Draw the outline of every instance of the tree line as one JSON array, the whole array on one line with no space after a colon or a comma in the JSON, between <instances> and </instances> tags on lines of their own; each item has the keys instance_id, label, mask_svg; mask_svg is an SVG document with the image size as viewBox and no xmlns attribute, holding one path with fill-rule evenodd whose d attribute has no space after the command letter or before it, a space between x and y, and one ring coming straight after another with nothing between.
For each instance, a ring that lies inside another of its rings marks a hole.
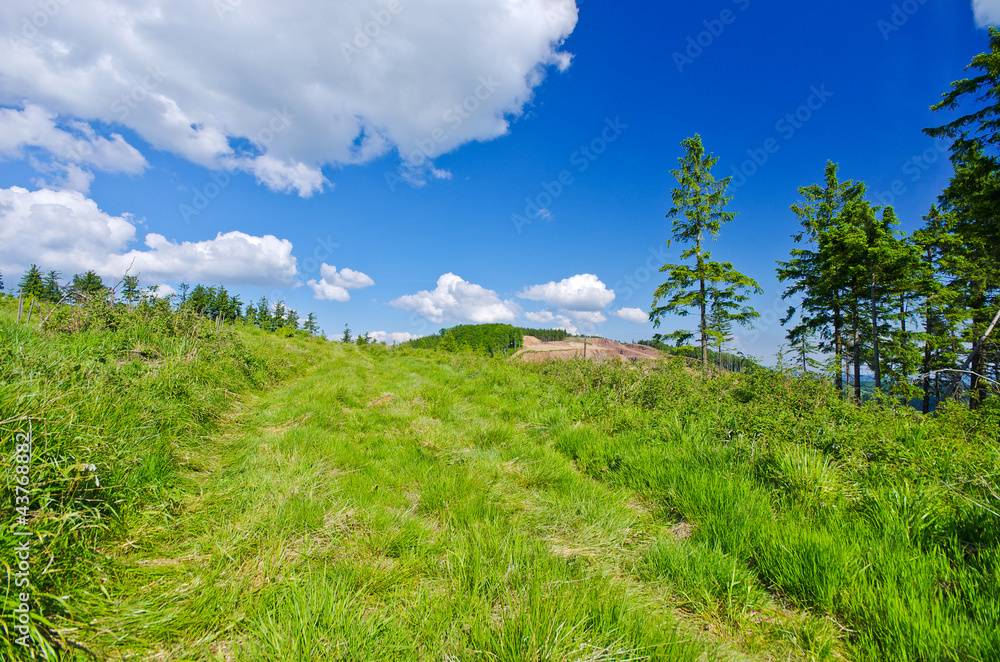
<instances>
[{"instance_id":1,"label":"tree line","mask_svg":"<svg viewBox=\"0 0 1000 662\"><path fill-rule=\"evenodd\" d=\"M544 342L564 340L569 334L563 329L532 329L503 324L477 324L473 325L460 325L442 330L437 334L407 341L404 346L426 349L438 349L450 352L470 352L481 356L496 357L508 356L522 348L524 336L533 336Z\"/></svg>"},{"instance_id":2,"label":"tree line","mask_svg":"<svg viewBox=\"0 0 1000 662\"><path fill-rule=\"evenodd\" d=\"M315 315L310 312L303 321L297 311L287 307L282 300L272 302L263 296L256 302L244 304L238 295L231 294L223 285L210 286L181 283L178 292L163 296L158 296L158 286L141 287L138 276L126 274L115 286L108 286L94 270L75 275L65 284L60 284L61 273L53 270L44 272L33 263L17 283L16 296L42 303L81 305L90 302L104 302L131 307L142 306L151 310L189 312L201 317L217 320L220 324L241 322L270 332L302 330L314 335L321 335ZM3 277L0 273L0 292L4 291Z\"/></svg>"},{"instance_id":3,"label":"tree line","mask_svg":"<svg viewBox=\"0 0 1000 662\"><path fill-rule=\"evenodd\" d=\"M925 414L936 401L967 389L970 408L979 408L989 395L990 385L1000 385L1000 346L992 335L1000 319L1000 90L1000 30L990 28L989 50L975 57L966 69L979 73L954 83L932 110L959 110L965 113L949 123L923 130L930 137L951 140L950 157L955 173L918 230L908 235L899 230L899 220L893 206L872 204L863 181L841 180L837 163L827 162L822 182L798 188L801 200L790 207L800 224L789 259L777 261L777 277L786 285L781 297L793 301L782 321L801 372L828 371L839 390L861 401L863 374L872 376L875 392L896 396L905 402L918 398ZM746 304L750 293L761 293L759 285L727 263L713 261L705 243L736 215L727 211L729 178L715 181L710 172L718 159L705 151L699 135L682 142L684 152L674 173L679 185L672 194L673 241L686 246L680 257L687 263L663 265L667 279L655 292L650 318L657 328L667 314L699 314L696 329L655 335L656 341L673 340L678 346L697 336L703 367L708 370L710 344L721 352L734 324L749 325L759 314Z\"/></svg>"}]
</instances>

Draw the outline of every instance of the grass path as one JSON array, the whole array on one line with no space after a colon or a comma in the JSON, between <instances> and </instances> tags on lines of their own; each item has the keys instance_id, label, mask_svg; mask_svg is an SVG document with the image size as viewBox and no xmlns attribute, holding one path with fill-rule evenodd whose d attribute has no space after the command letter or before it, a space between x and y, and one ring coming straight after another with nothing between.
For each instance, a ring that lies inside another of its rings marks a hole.
<instances>
[{"instance_id":1,"label":"grass path","mask_svg":"<svg viewBox=\"0 0 1000 662\"><path fill-rule=\"evenodd\" d=\"M719 625L717 638L677 614L685 599L663 583L641 581L635 569L646 549L666 543L683 545L678 529L628 492L584 477L550 442L553 431L572 425L566 395L507 365L365 352L332 345L305 375L266 395L243 402L222 434L177 451L186 467L174 515L151 517L118 547L92 602L90 624L74 635L99 655L112 659L199 660L641 660L741 659L730 648L762 651L761 636L773 658L792 657L796 647L779 642L787 624L779 617L762 617L760 631L737 634L731 625Z\"/></svg>"}]
</instances>

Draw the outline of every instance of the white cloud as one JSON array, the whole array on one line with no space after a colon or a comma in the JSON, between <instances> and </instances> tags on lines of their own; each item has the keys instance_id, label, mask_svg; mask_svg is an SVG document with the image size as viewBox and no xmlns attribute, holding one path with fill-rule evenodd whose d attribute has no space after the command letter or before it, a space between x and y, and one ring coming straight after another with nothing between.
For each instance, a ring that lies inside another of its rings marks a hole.
<instances>
[{"instance_id":1,"label":"white cloud","mask_svg":"<svg viewBox=\"0 0 1000 662\"><path fill-rule=\"evenodd\" d=\"M583 274L570 277L559 282L551 282L547 284L528 287L522 292L517 295L521 298L543 302L565 310L582 311L599 311L610 305L615 300L615 294L613 290L608 290L604 283L600 281L596 275L590 274Z\"/></svg>"},{"instance_id":2,"label":"white cloud","mask_svg":"<svg viewBox=\"0 0 1000 662\"><path fill-rule=\"evenodd\" d=\"M521 312L519 306L513 301L502 301L495 291L486 289L479 285L467 282L452 273L446 273L439 278L435 290L406 295L389 303L395 307L418 313L434 323L440 323L446 319L460 322L481 323L513 322Z\"/></svg>"},{"instance_id":3,"label":"white cloud","mask_svg":"<svg viewBox=\"0 0 1000 662\"><path fill-rule=\"evenodd\" d=\"M178 293L177 290L168 284L163 283L158 285L154 295L157 298L165 298Z\"/></svg>"},{"instance_id":4,"label":"white cloud","mask_svg":"<svg viewBox=\"0 0 1000 662\"><path fill-rule=\"evenodd\" d=\"M600 311L559 311L575 320L584 322L589 325L595 325L607 321L607 319Z\"/></svg>"},{"instance_id":5,"label":"white cloud","mask_svg":"<svg viewBox=\"0 0 1000 662\"><path fill-rule=\"evenodd\" d=\"M148 166L145 158L118 134L112 134L110 139L97 135L90 125L77 121L69 122L63 127L58 126L56 116L36 105L26 104L23 110L0 108L0 158L23 158L25 147L37 147L45 150L58 162L90 166L109 172L142 173Z\"/></svg>"},{"instance_id":6,"label":"white cloud","mask_svg":"<svg viewBox=\"0 0 1000 662\"><path fill-rule=\"evenodd\" d=\"M649 322L649 317L648 313L638 308L623 308L611 314L614 316L627 321L638 324L644 324Z\"/></svg>"},{"instance_id":7,"label":"white cloud","mask_svg":"<svg viewBox=\"0 0 1000 662\"><path fill-rule=\"evenodd\" d=\"M286 193L295 192L301 197L308 198L315 193L322 192L324 186L330 184L318 167L310 167L294 161L282 161L265 154L252 158L226 159L222 162L228 167L245 171L254 175L257 182L266 186L269 190Z\"/></svg>"},{"instance_id":8,"label":"white cloud","mask_svg":"<svg viewBox=\"0 0 1000 662\"><path fill-rule=\"evenodd\" d=\"M533 323L565 330L569 333L574 334L579 333L579 328L567 315L558 315L548 310L533 312L529 312L525 314L526 318Z\"/></svg>"},{"instance_id":9,"label":"white cloud","mask_svg":"<svg viewBox=\"0 0 1000 662\"><path fill-rule=\"evenodd\" d=\"M53 187L88 192L94 175L84 168L94 168L107 172L141 173L149 166L145 158L118 134L112 134L110 139L97 135L90 125L77 121L65 122L61 127L56 116L36 105L26 104L24 109L0 108L0 159L19 159L28 158L33 167L40 172L54 176L50 182L41 179L36 182L40 187ZM48 161L41 160L35 150L40 150L48 157Z\"/></svg>"},{"instance_id":10,"label":"white cloud","mask_svg":"<svg viewBox=\"0 0 1000 662\"><path fill-rule=\"evenodd\" d=\"M530 321L537 324L545 325L564 330L571 334L592 333L596 325L606 321L604 315L597 311L573 311L561 310L556 312L547 309L539 311L526 313L525 317Z\"/></svg>"},{"instance_id":11,"label":"white cloud","mask_svg":"<svg viewBox=\"0 0 1000 662\"><path fill-rule=\"evenodd\" d=\"M412 334L408 332L396 332L374 331L369 335L377 342L383 342L390 345L394 345L403 343L421 337L421 336Z\"/></svg>"},{"instance_id":12,"label":"white cloud","mask_svg":"<svg viewBox=\"0 0 1000 662\"><path fill-rule=\"evenodd\" d=\"M194 283L209 283L223 282L229 285L246 285L265 286L292 283L297 275L296 258L291 255L292 245L290 241L270 235L259 237L236 231L220 233L213 239L194 242L187 241L176 243L159 234L146 234L145 243L149 250L142 251L134 250L124 254L109 256L105 269L109 275L122 274L134 262L131 272L144 280L183 280Z\"/></svg>"},{"instance_id":13,"label":"white cloud","mask_svg":"<svg viewBox=\"0 0 1000 662\"><path fill-rule=\"evenodd\" d=\"M572 56L558 49L577 24L577 8L572 0L426 0L368 0L259 2L254 0L102 0L98 2L51 1L55 14L38 27L30 18L41 12L38 0L4 0L0 5L0 106L19 106L26 100L44 114L80 119L78 131L95 122L126 125L155 148L169 151L209 168L244 168L270 188L308 195L324 188L321 166L367 163L393 150L432 177L449 176L431 165L434 158L471 141L486 141L507 134L510 118L520 115L550 66L565 71ZM107 148L125 149L113 139Z\"/></svg>"},{"instance_id":14,"label":"white cloud","mask_svg":"<svg viewBox=\"0 0 1000 662\"><path fill-rule=\"evenodd\" d=\"M1000 26L1000 0L973 0L973 9L977 26L981 28L985 28L989 26Z\"/></svg>"},{"instance_id":15,"label":"white cloud","mask_svg":"<svg viewBox=\"0 0 1000 662\"><path fill-rule=\"evenodd\" d=\"M219 233L213 240L174 242L153 232L145 236L146 250L125 250L136 240L136 228L130 215L112 216L100 210L95 202L77 191L29 190L18 187L0 190L0 266L7 272L23 271L33 262L43 268L61 270L65 277L92 269L103 277L120 278L128 268L145 284L184 280L193 283L271 286L292 283L297 273L291 242L269 235L258 237L239 232Z\"/></svg>"},{"instance_id":16,"label":"white cloud","mask_svg":"<svg viewBox=\"0 0 1000 662\"><path fill-rule=\"evenodd\" d=\"M366 288L375 285L374 280L364 273L345 268L338 272L336 267L323 263L320 270L321 280L310 279L307 284L313 289L315 299L345 302L350 300L349 290Z\"/></svg>"}]
</instances>

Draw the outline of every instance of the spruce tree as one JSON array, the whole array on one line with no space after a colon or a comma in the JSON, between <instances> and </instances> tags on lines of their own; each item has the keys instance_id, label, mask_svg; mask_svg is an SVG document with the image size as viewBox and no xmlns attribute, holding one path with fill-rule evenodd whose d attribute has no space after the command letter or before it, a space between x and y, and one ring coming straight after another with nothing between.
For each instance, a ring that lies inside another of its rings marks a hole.
<instances>
[{"instance_id":1,"label":"spruce tree","mask_svg":"<svg viewBox=\"0 0 1000 662\"><path fill-rule=\"evenodd\" d=\"M33 263L18 284L18 288L22 297L27 298L35 298L43 301L48 299L48 293L41 270Z\"/></svg>"},{"instance_id":2,"label":"spruce tree","mask_svg":"<svg viewBox=\"0 0 1000 662\"><path fill-rule=\"evenodd\" d=\"M125 275L122 282L123 286L122 293L122 297L126 304L130 306L139 300L140 296L140 289L138 276L129 275Z\"/></svg>"},{"instance_id":3,"label":"spruce tree","mask_svg":"<svg viewBox=\"0 0 1000 662\"><path fill-rule=\"evenodd\" d=\"M858 202L864 195L864 186L851 180L840 182L838 175L838 164L828 161L824 171L824 183L798 188L805 201L791 206L803 229L791 238L799 247L792 249L790 261L778 263L777 275L781 282L790 281L781 298L802 297L799 306L790 306L782 324L787 324L798 312L800 321L786 334L794 346L804 334L819 337L819 351L833 354L836 364L840 366L847 349L846 311L848 304L845 299L848 276L841 259L844 251L843 237L836 231L849 205ZM835 383L838 391L843 391L843 370L839 367L835 372Z\"/></svg>"},{"instance_id":4,"label":"spruce tree","mask_svg":"<svg viewBox=\"0 0 1000 662\"><path fill-rule=\"evenodd\" d=\"M655 339L672 338L679 344L696 334L700 341L703 372L708 373L708 346L711 333L708 317L711 310L711 297L724 290L732 297L742 297L739 302L746 301L745 291L762 292L761 288L754 280L735 270L731 263L714 262L704 246L708 239L716 240L722 226L735 218L736 213L724 210L732 197L725 194L731 179L715 180L710 171L719 160L711 154L705 154L700 134L681 142L684 153L678 160L680 167L672 172L680 186L672 191L673 206L667 215L672 221L672 239L667 240L668 247L673 241L689 247L680 254L681 260L690 260L694 264L664 264L659 271L668 273L667 280L655 290L650 318L657 329L666 314L688 315L691 309L698 311L699 319L696 332L681 330L666 335L656 334ZM739 306L727 312L723 309L719 314L744 325L759 315L748 306Z\"/></svg>"},{"instance_id":5,"label":"spruce tree","mask_svg":"<svg viewBox=\"0 0 1000 662\"><path fill-rule=\"evenodd\" d=\"M51 270L47 274L45 279L46 295L47 300L57 304L62 298L62 292L58 282L60 275L59 271Z\"/></svg>"},{"instance_id":6,"label":"spruce tree","mask_svg":"<svg viewBox=\"0 0 1000 662\"><path fill-rule=\"evenodd\" d=\"M970 353L958 369L972 368L970 408L978 408L987 395L985 376L988 359L984 350L1000 305L1000 159L997 155L1000 138L997 128L1000 124L1000 29L989 28L989 50L975 57L967 68L980 74L953 83L940 102L932 107L934 111L963 109L965 114L941 126L924 130L931 137L952 138L951 159L955 169L954 177L939 199L941 210L952 219L948 227L958 240L942 257L942 266L949 279L948 286L962 303L964 320L960 340Z\"/></svg>"}]
</instances>

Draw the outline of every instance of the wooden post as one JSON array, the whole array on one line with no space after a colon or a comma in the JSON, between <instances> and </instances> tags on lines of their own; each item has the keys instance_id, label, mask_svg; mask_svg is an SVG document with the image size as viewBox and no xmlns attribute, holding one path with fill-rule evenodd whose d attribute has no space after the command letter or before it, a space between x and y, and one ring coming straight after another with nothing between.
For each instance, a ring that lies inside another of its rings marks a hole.
<instances>
[{"instance_id":1,"label":"wooden post","mask_svg":"<svg viewBox=\"0 0 1000 662\"><path fill-rule=\"evenodd\" d=\"M19 291L18 300L18 306L17 323L20 324L23 314L23 293Z\"/></svg>"},{"instance_id":2,"label":"wooden post","mask_svg":"<svg viewBox=\"0 0 1000 662\"><path fill-rule=\"evenodd\" d=\"M29 307L28 315L26 320L26 324L30 324L30 322L34 306L35 301L35 297L32 297Z\"/></svg>"}]
</instances>

